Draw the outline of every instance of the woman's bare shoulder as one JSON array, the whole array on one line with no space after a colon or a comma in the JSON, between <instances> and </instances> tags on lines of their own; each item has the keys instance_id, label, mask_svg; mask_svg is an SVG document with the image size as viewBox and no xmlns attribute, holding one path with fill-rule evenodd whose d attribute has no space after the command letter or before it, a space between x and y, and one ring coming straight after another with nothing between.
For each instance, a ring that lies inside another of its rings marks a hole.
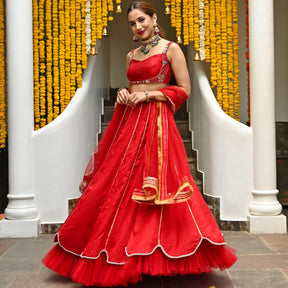
<instances>
[{"instance_id":1,"label":"woman's bare shoulder","mask_svg":"<svg viewBox=\"0 0 288 288\"><path fill-rule=\"evenodd\" d=\"M176 56L176 57L180 55L183 55L183 52L181 48L177 43L170 41L168 42L173 42L170 45L168 51L167 49L167 54L168 60L170 60Z\"/></svg>"}]
</instances>

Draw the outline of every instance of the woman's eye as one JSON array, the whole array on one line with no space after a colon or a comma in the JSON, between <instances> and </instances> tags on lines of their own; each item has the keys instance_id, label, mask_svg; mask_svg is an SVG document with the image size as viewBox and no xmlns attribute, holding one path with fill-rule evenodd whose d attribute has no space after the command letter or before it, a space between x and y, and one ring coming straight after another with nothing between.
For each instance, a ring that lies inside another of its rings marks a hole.
<instances>
[{"instance_id":1,"label":"woman's eye","mask_svg":"<svg viewBox=\"0 0 288 288\"><path fill-rule=\"evenodd\" d=\"M142 22L140 23L144 22L145 18L139 18L139 22Z\"/></svg>"},{"instance_id":2,"label":"woman's eye","mask_svg":"<svg viewBox=\"0 0 288 288\"><path fill-rule=\"evenodd\" d=\"M130 22L130 26L133 27L135 24L135 22Z\"/></svg>"}]
</instances>

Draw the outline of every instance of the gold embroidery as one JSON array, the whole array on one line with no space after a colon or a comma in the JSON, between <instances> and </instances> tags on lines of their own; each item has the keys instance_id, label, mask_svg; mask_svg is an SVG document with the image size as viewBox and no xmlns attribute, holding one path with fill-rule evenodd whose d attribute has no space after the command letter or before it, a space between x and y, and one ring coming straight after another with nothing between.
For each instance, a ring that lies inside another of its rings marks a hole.
<instances>
[{"instance_id":1,"label":"gold embroidery","mask_svg":"<svg viewBox=\"0 0 288 288\"><path fill-rule=\"evenodd\" d=\"M141 140L141 142L138 149L137 154L134 161L133 166L130 172L129 178L126 185L121 198L118 206L112 223L106 240L104 249L106 249L110 236L116 220L119 210L128 186L129 181L132 175L134 168L140 149L143 140L144 138L146 128L147 130L147 125L150 113L150 109L151 105L149 105L149 109L145 126L143 134ZM124 161L125 158L131 143L137 127L139 121L143 106L143 104L141 104L141 106L132 134L126 150L118 169L113 181L111 185L111 187L108 193L109 193L114 183L119 171L123 161Z\"/></svg>"},{"instance_id":2,"label":"gold embroidery","mask_svg":"<svg viewBox=\"0 0 288 288\"><path fill-rule=\"evenodd\" d=\"M157 120L158 138L158 180L159 182L158 187L159 187L158 191L160 191L161 187L161 175L163 158L162 157L162 124L161 119L161 103L159 100L157 103ZM157 197L159 202L160 193L158 193Z\"/></svg>"},{"instance_id":3,"label":"gold embroidery","mask_svg":"<svg viewBox=\"0 0 288 288\"><path fill-rule=\"evenodd\" d=\"M161 211L159 224L158 239L158 245L160 245L160 235L162 222L163 212L164 207L162 204L161 209Z\"/></svg>"}]
</instances>

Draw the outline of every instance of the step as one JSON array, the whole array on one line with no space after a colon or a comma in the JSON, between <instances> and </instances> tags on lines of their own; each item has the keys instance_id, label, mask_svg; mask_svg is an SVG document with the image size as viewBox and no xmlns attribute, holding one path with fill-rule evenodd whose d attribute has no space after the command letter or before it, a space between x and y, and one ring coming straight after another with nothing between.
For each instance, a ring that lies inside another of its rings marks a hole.
<instances>
[{"instance_id":1,"label":"step","mask_svg":"<svg viewBox=\"0 0 288 288\"><path fill-rule=\"evenodd\" d=\"M101 122L107 123L105 122L110 122L113 116L115 107L113 106L104 106L104 114L102 115Z\"/></svg>"},{"instance_id":2,"label":"step","mask_svg":"<svg viewBox=\"0 0 288 288\"><path fill-rule=\"evenodd\" d=\"M184 120L188 121L187 105L187 102L184 102L181 106L177 111L174 116L174 117L176 121L179 120Z\"/></svg>"},{"instance_id":3,"label":"step","mask_svg":"<svg viewBox=\"0 0 288 288\"><path fill-rule=\"evenodd\" d=\"M187 120L176 120L176 125L180 134L182 138L183 139L187 139L187 140L189 139L190 141L191 137L191 132L189 130L189 125Z\"/></svg>"}]
</instances>

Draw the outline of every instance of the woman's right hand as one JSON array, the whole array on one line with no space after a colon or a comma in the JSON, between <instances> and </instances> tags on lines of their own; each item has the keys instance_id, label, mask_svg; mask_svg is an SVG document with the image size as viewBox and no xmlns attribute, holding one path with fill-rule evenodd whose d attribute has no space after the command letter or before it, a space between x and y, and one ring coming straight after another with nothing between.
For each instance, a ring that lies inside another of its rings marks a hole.
<instances>
[{"instance_id":1,"label":"woman's right hand","mask_svg":"<svg viewBox=\"0 0 288 288\"><path fill-rule=\"evenodd\" d=\"M128 103L129 91L125 88L120 88L118 91L116 101L118 102L116 103L122 104L126 104Z\"/></svg>"}]
</instances>

